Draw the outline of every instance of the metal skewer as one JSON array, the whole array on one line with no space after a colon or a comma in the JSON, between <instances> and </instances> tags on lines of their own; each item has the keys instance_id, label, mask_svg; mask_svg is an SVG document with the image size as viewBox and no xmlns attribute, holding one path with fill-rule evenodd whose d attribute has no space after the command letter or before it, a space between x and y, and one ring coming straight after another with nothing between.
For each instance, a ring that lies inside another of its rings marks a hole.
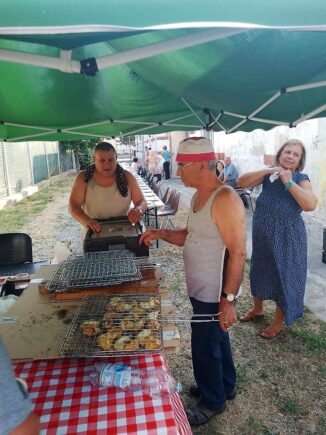
<instances>
[{"instance_id":1,"label":"metal skewer","mask_svg":"<svg viewBox=\"0 0 326 435\"><path fill-rule=\"evenodd\" d=\"M219 322L219 319L217 319L217 316L222 313L218 312L220 313L214 314L195 314L191 317L205 317L205 319L182 318L182 316L178 316L175 314L168 315L168 314L164 315L164 314L160 316L159 321L162 323L194 323L215 322Z\"/></svg>"}]
</instances>

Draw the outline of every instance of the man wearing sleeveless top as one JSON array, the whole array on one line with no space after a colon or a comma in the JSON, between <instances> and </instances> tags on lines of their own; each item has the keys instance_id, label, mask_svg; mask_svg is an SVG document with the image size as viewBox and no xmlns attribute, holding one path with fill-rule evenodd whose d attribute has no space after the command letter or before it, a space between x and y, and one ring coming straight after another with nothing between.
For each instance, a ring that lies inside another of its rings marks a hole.
<instances>
[{"instance_id":1,"label":"man wearing sleeveless top","mask_svg":"<svg viewBox=\"0 0 326 435\"><path fill-rule=\"evenodd\" d=\"M207 138L194 137L183 140L180 144L176 158L178 165L177 173L185 185L197 189L192 199L186 228L175 230L148 230L142 236L139 242L148 245L158 238L182 247L186 274L187 291L193 308L193 320L205 320L214 319L219 321L199 322L192 322L192 357L195 382L190 388L190 394L199 398L198 402L186 410L190 424L197 426L207 423L213 416L222 413L226 407L226 401L234 399L236 395L236 375L228 333L228 329L236 323L237 318L234 306L242 279L245 259L245 213L242 201L233 189L223 184L216 176L215 170L216 166L215 154L211 143Z\"/></svg>"}]
</instances>

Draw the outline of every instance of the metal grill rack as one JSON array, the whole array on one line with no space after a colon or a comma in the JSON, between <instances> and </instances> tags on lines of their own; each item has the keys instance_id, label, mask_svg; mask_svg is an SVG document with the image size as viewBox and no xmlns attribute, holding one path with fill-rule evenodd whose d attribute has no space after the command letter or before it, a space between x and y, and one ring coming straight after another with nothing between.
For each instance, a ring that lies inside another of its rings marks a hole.
<instances>
[{"instance_id":1,"label":"metal grill rack","mask_svg":"<svg viewBox=\"0 0 326 435\"><path fill-rule=\"evenodd\" d=\"M132 355L160 351L163 346L162 328L159 321L161 306L159 295L102 295L83 298L78 307L60 350L61 354L65 356L90 357L95 356L100 357ZM103 343L109 348L105 349L99 345ZM149 350L148 346L156 347Z\"/></svg>"},{"instance_id":2,"label":"metal grill rack","mask_svg":"<svg viewBox=\"0 0 326 435\"><path fill-rule=\"evenodd\" d=\"M49 281L47 287L50 291L60 292L67 290L91 287L98 287L119 284L123 282L133 281L142 279L139 268L136 264L134 255L129 251L107 251L103 252L94 252L70 255L67 260L61 262Z\"/></svg>"}]
</instances>

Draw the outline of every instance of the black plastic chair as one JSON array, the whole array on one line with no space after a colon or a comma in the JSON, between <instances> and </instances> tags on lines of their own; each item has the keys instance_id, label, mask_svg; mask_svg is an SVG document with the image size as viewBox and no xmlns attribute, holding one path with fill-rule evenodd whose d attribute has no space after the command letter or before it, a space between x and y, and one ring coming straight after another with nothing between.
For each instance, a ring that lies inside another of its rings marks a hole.
<instances>
[{"instance_id":1,"label":"black plastic chair","mask_svg":"<svg viewBox=\"0 0 326 435\"><path fill-rule=\"evenodd\" d=\"M0 266L4 266L20 264L33 261L32 246L32 241L31 237L27 234L23 233L5 233L0 235Z\"/></svg>"},{"instance_id":2,"label":"black plastic chair","mask_svg":"<svg viewBox=\"0 0 326 435\"><path fill-rule=\"evenodd\" d=\"M237 188L239 187L235 188L235 189L238 194L246 207L248 207L247 204L247 198L249 198L250 205L252 210L252 212L254 212L254 208L251 196L251 194L253 190L253 188Z\"/></svg>"}]
</instances>

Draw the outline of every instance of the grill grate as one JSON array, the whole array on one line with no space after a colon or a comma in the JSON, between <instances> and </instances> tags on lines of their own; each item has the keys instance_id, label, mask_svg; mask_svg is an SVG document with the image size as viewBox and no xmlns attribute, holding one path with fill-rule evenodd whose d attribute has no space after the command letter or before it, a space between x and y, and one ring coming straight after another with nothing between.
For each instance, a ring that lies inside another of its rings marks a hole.
<instances>
[{"instance_id":1,"label":"grill grate","mask_svg":"<svg viewBox=\"0 0 326 435\"><path fill-rule=\"evenodd\" d=\"M60 349L61 354L65 356L90 357L95 356L104 357L122 355L133 355L161 350L163 345L162 330L160 320L161 305L159 296L155 295L103 295L99 296L86 297L82 300L77 308L71 324Z\"/></svg>"},{"instance_id":2,"label":"grill grate","mask_svg":"<svg viewBox=\"0 0 326 435\"><path fill-rule=\"evenodd\" d=\"M95 252L79 254L71 254L66 261L61 262L49 281L46 287L52 291L60 292L66 290L91 287L95 287L119 284L123 282L139 280L141 279L139 268L136 264L134 254L126 250L124 251L115 251Z\"/></svg>"}]
</instances>

